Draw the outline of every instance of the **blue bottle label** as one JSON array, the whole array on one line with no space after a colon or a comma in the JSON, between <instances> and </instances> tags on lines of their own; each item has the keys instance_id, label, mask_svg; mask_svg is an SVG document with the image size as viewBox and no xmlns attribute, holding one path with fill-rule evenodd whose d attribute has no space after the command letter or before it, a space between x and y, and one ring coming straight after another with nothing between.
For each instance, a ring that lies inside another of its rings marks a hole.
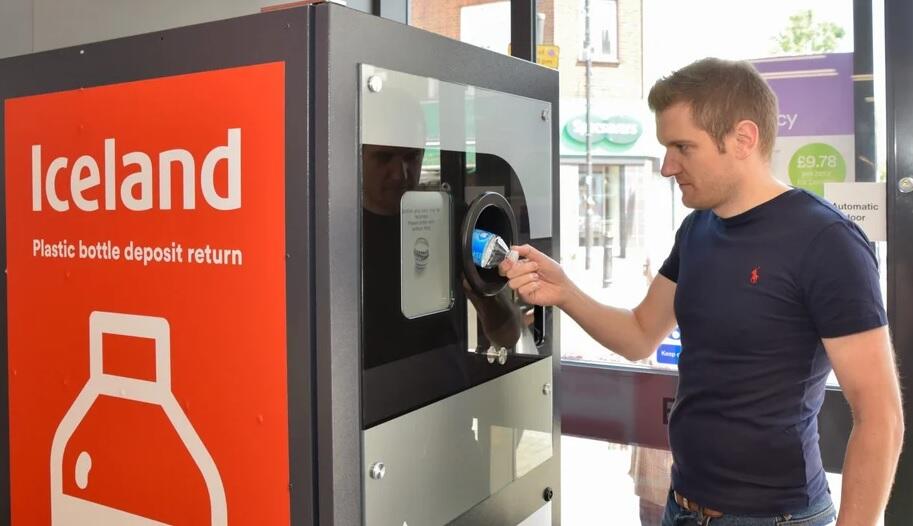
<instances>
[{"instance_id":1,"label":"blue bottle label","mask_svg":"<svg viewBox=\"0 0 913 526\"><path fill-rule=\"evenodd\" d=\"M484 261L485 250L489 243L493 241L496 235L486 231L474 228L472 236L472 255L474 263L478 266L484 266Z\"/></svg>"}]
</instances>

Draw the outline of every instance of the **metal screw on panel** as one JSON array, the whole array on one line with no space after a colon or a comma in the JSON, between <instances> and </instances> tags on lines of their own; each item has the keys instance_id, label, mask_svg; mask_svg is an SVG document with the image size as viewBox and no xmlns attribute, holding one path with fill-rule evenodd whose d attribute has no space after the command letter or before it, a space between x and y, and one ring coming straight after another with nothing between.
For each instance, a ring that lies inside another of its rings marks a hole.
<instances>
[{"instance_id":1,"label":"metal screw on panel","mask_svg":"<svg viewBox=\"0 0 913 526\"><path fill-rule=\"evenodd\" d=\"M497 360L499 365L503 365L505 364L507 360L507 356L508 352L506 348L502 347L498 350L498 355Z\"/></svg>"},{"instance_id":2,"label":"metal screw on panel","mask_svg":"<svg viewBox=\"0 0 913 526\"><path fill-rule=\"evenodd\" d=\"M543 386L542 391L543 395L550 395L552 392L552 385L549 383L545 383Z\"/></svg>"},{"instance_id":3,"label":"metal screw on panel","mask_svg":"<svg viewBox=\"0 0 913 526\"><path fill-rule=\"evenodd\" d=\"M908 193L913 192L913 177L908 177L901 178L898 184L898 188L901 193Z\"/></svg>"},{"instance_id":4,"label":"metal screw on panel","mask_svg":"<svg viewBox=\"0 0 913 526\"><path fill-rule=\"evenodd\" d=\"M496 348L492 346L484 353L487 357L488 362L492 365L496 360L499 365L505 365L507 358L507 349L503 347Z\"/></svg>"},{"instance_id":5,"label":"metal screw on panel","mask_svg":"<svg viewBox=\"0 0 913 526\"><path fill-rule=\"evenodd\" d=\"M548 120L549 114L549 110L547 109L543 109L540 115L541 120L545 121Z\"/></svg>"},{"instance_id":6,"label":"metal screw on panel","mask_svg":"<svg viewBox=\"0 0 913 526\"><path fill-rule=\"evenodd\" d=\"M375 480L380 480L384 478L385 474L385 466L383 462L377 462L372 465L370 472L370 477Z\"/></svg>"},{"instance_id":7,"label":"metal screw on panel","mask_svg":"<svg viewBox=\"0 0 913 526\"><path fill-rule=\"evenodd\" d=\"M371 92L378 92L382 90L383 84L383 79L376 75L369 77L367 83L368 87Z\"/></svg>"},{"instance_id":8,"label":"metal screw on panel","mask_svg":"<svg viewBox=\"0 0 913 526\"><path fill-rule=\"evenodd\" d=\"M553 490L549 487L546 487L544 491L543 492L543 499L547 502L548 502L553 499L554 494Z\"/></svg>"}]
</instances>

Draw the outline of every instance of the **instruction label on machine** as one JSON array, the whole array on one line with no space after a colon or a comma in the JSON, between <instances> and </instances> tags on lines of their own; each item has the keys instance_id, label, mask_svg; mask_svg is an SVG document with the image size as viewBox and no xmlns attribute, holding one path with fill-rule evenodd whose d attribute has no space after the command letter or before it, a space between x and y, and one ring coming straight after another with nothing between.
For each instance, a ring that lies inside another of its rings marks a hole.
<instances>
[{"instance_id":1,"label":"instruction label on machine","mask_svg":"<svg viewBox=\"0 0 913 526\"><path fill-rule=\"evenodd\" d=\"M285 64L268 63L4 100L4 175L7 237L10 497L12 524L286 524L290 523L285 291Z\"/></svg>"},{"instance_id":2,"label":"instruction label on machine","mask_svg":"<svg viewBox=\"0 0 913 526\"><path fill-rule=\"evenodd\" d=\"M451 274L451 199L449 193L432 191L408 191L403 194L400 203L401 308L403 315L410 319L443 311L450 308L452 301Z\"/></svg>"}]
</instances>

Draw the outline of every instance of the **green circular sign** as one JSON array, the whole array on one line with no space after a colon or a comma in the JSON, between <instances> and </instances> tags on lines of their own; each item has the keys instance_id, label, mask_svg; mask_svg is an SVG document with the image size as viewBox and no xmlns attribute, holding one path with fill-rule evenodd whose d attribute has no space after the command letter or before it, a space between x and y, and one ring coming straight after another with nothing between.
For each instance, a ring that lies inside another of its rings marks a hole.
<instances>
[{"instance_id":1,"label":"green circular sign","mask_svg":"<svg viewBox=\"0 0 913 526\"><path fill-rule=\"evenodd\" d=\"M793 185L823 196L825 182L844 182L846 178L846 163L841 153L831 145L823 143L810 143L799 148L791 157L788 168L790 180Z\"/></svg>"}]
</instances>

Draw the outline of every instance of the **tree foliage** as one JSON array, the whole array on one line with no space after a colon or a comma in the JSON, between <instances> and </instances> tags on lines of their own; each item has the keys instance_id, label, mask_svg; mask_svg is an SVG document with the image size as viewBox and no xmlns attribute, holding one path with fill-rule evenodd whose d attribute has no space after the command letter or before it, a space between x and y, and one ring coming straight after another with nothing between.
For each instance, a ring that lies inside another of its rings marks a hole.
<instances>
[{"instance_id":1,"label":"tree foliage","mask_svg":"<svg viewBox=\"0 0 913 526\"><path fill-rule=\"evenodd\" d=\"M779 33L775 38L778 52L789 54L827 53L835 50L838 42L845 36L846 32L843 28L831 22L815 22L812 10L803 10L789 17L789 23L786 29Z\"/></svg>"}]
</instances>

